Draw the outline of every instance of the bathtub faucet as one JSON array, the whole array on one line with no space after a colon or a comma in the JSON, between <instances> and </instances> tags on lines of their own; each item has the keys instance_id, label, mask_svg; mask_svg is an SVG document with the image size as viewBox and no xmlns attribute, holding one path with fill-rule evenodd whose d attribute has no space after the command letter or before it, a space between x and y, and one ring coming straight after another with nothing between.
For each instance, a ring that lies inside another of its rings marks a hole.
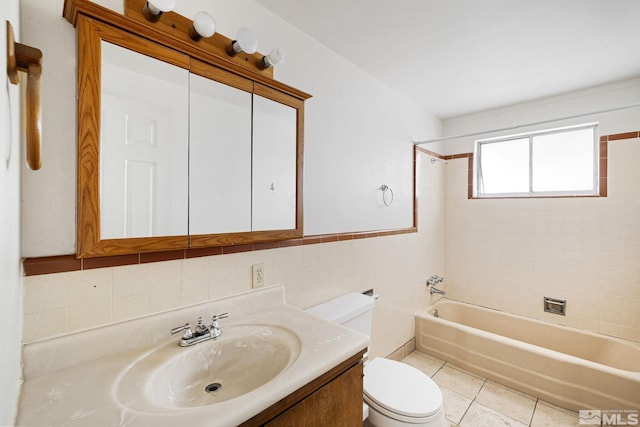
<instances>
[{"instance_id":1,"label":"bathtub faucet","mask_svg":"<svg viewBox=\"0 0 640 427\"><path fill-rule=\"evenodd\" d=\"M430 289L430 294L438 294L445 295L445 291L438 289L433 286Z\"/></svg>"},{"instance_id":2,"label":"bathtub faucet","mask_svg":"<svg viewBox=\"0 0 640 427\"><path fill-rule=\"evenodd\" d=\"M428 278L426 283L428 287L429 286L432 286L438 283L439 283L443 282L444 278L440 276L436 275L433 275Z\"/></svg>"}]
</instances>

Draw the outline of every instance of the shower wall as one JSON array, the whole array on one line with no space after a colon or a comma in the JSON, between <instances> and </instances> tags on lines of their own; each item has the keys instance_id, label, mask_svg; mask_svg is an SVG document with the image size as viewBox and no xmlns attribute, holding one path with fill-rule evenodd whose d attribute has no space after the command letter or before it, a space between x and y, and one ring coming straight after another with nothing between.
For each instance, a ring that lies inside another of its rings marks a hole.
<instances>
[{"instance_id":1,"label":"shower wall","mask_svg":"<svg viewBox=\"0 0 640 427\"><path fill-rule=\"evenodd\" d=\"M606 172L608 192L606 197L533 198L515 199L468 199L469 170L467 158L451 160L447 166L445 200L446 227L445 240L446 287L450 296L456 299L552 322L628 339L640 341L640 169L636 166L640 155L640 108L627 108L541 125L555 127L582 122L599 122L600 135L614 135L608 143ZM519 122L523 123L580 113L630 105L640 97L640 80L636 79L610 86L459 119L445 123L447 134L461 134L473 129L494 129ZM567 299L566 316L544 313L543 296ZM448 144L449 154L473 151L473 141L465 140Z\"/></svg>"}]
</instances>

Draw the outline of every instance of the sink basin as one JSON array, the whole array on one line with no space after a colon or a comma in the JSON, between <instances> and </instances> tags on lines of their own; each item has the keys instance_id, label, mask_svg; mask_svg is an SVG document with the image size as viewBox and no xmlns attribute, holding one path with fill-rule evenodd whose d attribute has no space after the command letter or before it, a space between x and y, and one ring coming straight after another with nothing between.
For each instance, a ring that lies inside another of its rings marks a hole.
<instances>
[{"instance_id":1,"label":"sink basin","mask_svg":"<svg viewBox=\"0 0 640 427\"><path fill-rule=\"evenodd\" d=\"M150 351L133 363L120 377L115 390L117 398L123 406L135 409L152 411L158 408L191 408L211 405L241 396L266 384L287 369L297 359L301 348L300 341L296 334L284 328L268 325L240 325L223 328L223 333L218 339L206 341L187 348L179 347L176 341Z\"/></svg>"}]
</instances>

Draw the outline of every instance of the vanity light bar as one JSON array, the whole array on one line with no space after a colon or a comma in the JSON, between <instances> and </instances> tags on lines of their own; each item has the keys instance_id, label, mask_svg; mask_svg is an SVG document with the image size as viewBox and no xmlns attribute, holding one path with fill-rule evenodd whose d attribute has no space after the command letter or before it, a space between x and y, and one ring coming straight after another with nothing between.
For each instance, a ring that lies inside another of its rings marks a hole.
<instances>
[{"instance_id":1,"label":"vanity light bar","mask_svg":"<svg viewBox=\"0 0 640 427\"><path fill-rule=\"evenodd\" d=\"M246 27L242 27L237 30L236 39L224 43L224 50L229 57L235 57L242 53L251 56L257 52L257 39L253 31ZM216 33L216 23L213 17L206 12L200 11L194 17L188 31L190 39L198 43L205 38L213 37ZM162 18L164 13L172 11L176 4L176 0L147 0L140 6L142 10L142 15L147 22L156 23ZM263 55L255 59L255 64L259 71L264 71L284 62L284 51L280 48L275 48L267 55ZM173 13L165 17L163 22L173 29L184 31L184 27L178 24L177 20L182 18L179 14ZM125 15L128 9L127 3L133 4L135 0L125 0ZM164 25L163 30L170 30Z\"/></svg>"}]
</instances>

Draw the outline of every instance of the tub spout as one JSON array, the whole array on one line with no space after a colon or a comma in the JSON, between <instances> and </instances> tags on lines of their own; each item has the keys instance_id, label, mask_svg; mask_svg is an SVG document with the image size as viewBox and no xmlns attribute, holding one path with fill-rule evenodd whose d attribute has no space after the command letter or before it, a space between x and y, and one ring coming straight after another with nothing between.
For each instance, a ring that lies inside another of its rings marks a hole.
<instances>
[{"instance_id":1,"label":"tub spout","mask_svg":"<svg viewBox=\"0 0 640 427\"><path fill-rule=\"evenodd\" d=\"M438 289L432 286L430 288L430 294L438 294L445 295L445 291Z\"/></svg>"}]
</instances>

